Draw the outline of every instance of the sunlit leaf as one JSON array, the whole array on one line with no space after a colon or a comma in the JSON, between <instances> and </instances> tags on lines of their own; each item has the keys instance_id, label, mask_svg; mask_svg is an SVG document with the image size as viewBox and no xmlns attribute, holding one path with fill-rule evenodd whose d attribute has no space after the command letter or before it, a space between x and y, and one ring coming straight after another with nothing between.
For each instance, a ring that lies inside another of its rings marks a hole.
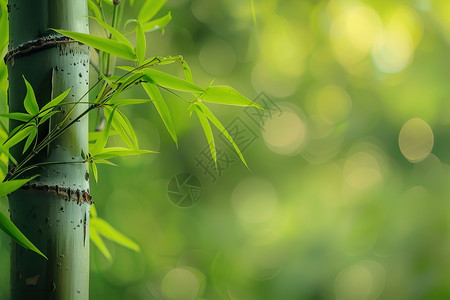
<instances>
[{"instance_id":1,"label":"sunlit leaf","mask_svg":"<svg viewBox=\"0 0 450 300\"><path fill-rule=\"evenodd\" d=\"M116 108L112 121L112 125L116 131L121 137L124 142L126 143L129 148L136 148L137 139L132 128L131 129L132 133L136 139L136 143L133 142L133 141L128 134L124 127L124 126L128 126L122 116L120 115L118 110ZM106 118L110 118L111 113L113 109L113 108L109 107L105 107L104 113ZM130 126L131 128L131 123Z\"/></svg>"},{"instance_id":2,"label":"sunlit leaf","mask_svg":"<svg viewBox=\"0 0 450 300\"><path fill-rule=\"evenodd\" d=\"M143 69L142 71L146 75L148 82L153 82L164 87L177 90L197 93L201 93L205 90L189 82L179 78L162 72L157 70L151 69Z\"/></svg>"},{"instance_id":3,"label":"sunlit leaf","mask_svg":"<svg viewBox=\"0 0 450 300\"><path fill-rule=\"evenodd\" d=\"M215 143L213 133L209 122L207 118L204 114L200 107L196 105L193 105L195 111L197 115L202 126L204 132L207 139L211 154L217 169L217 160Z\"/></svg>"},{"instance_id":4,"label":"sunlit leaf","mask_svg":"<svg viewBox=\"0 0 450 300\"><path fill-rule=\"evenodd\" d=\"M119 133L122 137L123 138L127 135L131 138L132 144L131 148L138 149L138 142L137 137L131 124L127 117L121 112L117 110L117 112L113 121L113 126ZM121 131L116 128L122 128L126 131L125 132Z\"/></svg>"},{"instance_id":5,"label":"sunlit leaf","mask_svg":"<svg viewBox=\"0 0 450 300\"><path fill-rule=\"evenodd\" d=\"M165 3L168 0L147 0L142 7L139 12L138 17L139 22L144 23L150 20L161 8Z\"/></svg>"},{"instance_id":6,"label":"sunlit leaf","mask_svg":"<svg viewBox=\"0 0 450 300\"><path fill-rule=\"evenodd\" d=\"M43 124L44 123L50 118L54 115L59 113L63 113L60 111L52 111L46 114L39 120L39 124Z\"/></svg>"},{"instance_id":7,"label":"sunlit leaf","mask_svg":"<svg viewBox=\"0 0 450 300\"><path fill-rule=\"evenodd\" d=\"M33 126L26 126L26 127L19 130L4 143L4 145L6 148L10 148L15 145L17 144L24 139L35 130L35 127Z\"/></svg>"},{"instance_id":8,"label":"sunlit leaf","mask_svg":"<svg viewBox=\"0 0 450 300\"><path fill-rule=\"evenodd\" d=\"M6 216L1 213L0 214L0 229L3 231L19 244L25 248L32 250L46 259L48 258L30 241L23 234Z\"/></svg>"},{"instance_id":9,"label":"sunlit leaf","mask_svg":"<svg viewBox=\"0 0 450 300\"><path fill-rule=\"evenodd\" d=\"M112 105L119 106L129 105L138 104L142 104L152 102L152 100L148 99L114 99L108 102L108 103Z\"/></svg>"},{"instance_id":10,"label":"sunlit leaf","mask_svg":"<svg viewBox=\"0 0 450 300\"><path fill-rule=\"evenodd\" d=\"M102 15L100 10L93 0L88 0L88 7L93 13L96 20L102 20Z\"/></svg>"},{"instance_id":11,"label":"sunlit leaf","mask_svg":"<svg viewBox=\"0 0 450 300\"><path fill-rule=\"evenodd\" d=\"M102 130L103 134L99 136L99 137L94 145L93 144L92 151L93 155L102 151L103 148L105 148L108 138L109 134L109 129L110 131L112 121L114 116L115 108L111 111L110 117L109 117L104 129Z\"/></svg>"},{"instance_id":12,"label":"sunlit leaf","mask_svg":"<svg viewBox=\"0 0 450 300\"><path fill-rule=\"evenodd\" d=\"M97 216L97 211L95 205L96 204L91 204L89 210L90 208L90 213L91 217L96 218Z\"/></svg>"},{"instance_id":13,"label":"sunlit leaf","mask_svg":"<svg viewBox=\"0 0 450 300\"><path fill-rule=\"evenodd\" d=\"M111 162L107 160L103 159L96 159L95 162L97 164L104 164L117 167L118 165Z\"/></svg>"},{"instance_id":14,"label":"sunlit leaf","mask_svg":"<svg viewBox=\"0 0 450 300\"><path fill-rule=\"evenodd\" d=\"M197 105L202 111L205 115L215 126L217 128L221 131L223 135L227 138L234 148L241 160L248 169L248 166L239 148L236 144L233 139L222 124L221 123L214 115L203 103L199 102L198 102L194 104Z\"/></svg>"},{"instance_id":15,"label":"sunlit leaf","mask_svg":"<svg viewBox=\"0 0 450 300\"><path fill-rule=\"evenodd\" d=\"M29 121L32 117L31 115L23 113L19 113L15 112L16 113L0 114L0 117L5 117L7 118L16 120L25 122Z\"/></svg>"},{"instance_id":16,"label":"sunlit leaf","mask_svg":"<svg viewBox=\"0 0 450 300\"><path fill-rule=\"evenodd\" d=\"M46 104L41 108L40 112L45 112L45 111L54 107L58 105L61 101L65 99L69 93L71 89L69 88L64 92L59 95L52 100Z\"/></svg>"},{"instance_id":17,"label":"sunlit leaf","mask_svg":"<svg viewBox=\"0 0 450 300\"><path fill-rule=\"evenodd\" d=\"M121 147L112 147L108 148L104 148L102 152L94 156L95 159L109 159L117 157L135 155L155 153L157 153L158 152L147 150L135 150L127 148Z\"/></svg>"},{"instance_id":18,"label":"sunlit leaf","mask_svg":"<svg viewBox=\"0 0 450 300\"><path fill-rule=\"evenodd\" d=\"M122 234L115 229L108 223L104 220L100 218L95 218L90 220L90 225L102 236L116 243L133 250L138 251L140 250L139 246L127 237Z\"/></svg>"},{"instance_id":19,"label":"sunlit leaf","mask_svg":"<svg viewBox=\"0 0 450 300\"><path fill-rule=\"evenodd\" d=\"M91 226L89 226L89 235L90 239L94 244L100 251L108 260L111 260L112 258L110 253L100 236L95 229ZM93 218L89 221L92 222Z\"/></svg>"},{"instance_id":20,"label":"sunlit leaf","mask_svg":"<svg viewBox=\"0 0 450 300\"><path fill-rule=\"evenodd\" d=\"M126 45L130 48L132 48L132 46L131 44L125 36L116 29L100 19L96 19L94 18L101 26L109 32L110 32L112 36L125 45Z\"/></svg>"},{"instance_id":21,"label":"sunlit leaf","mask_svg":"<svg viewBox=\"0 0 450 300\"><path fill-rule=\"evenodd\" d=\"M24 106L26 111L31 115L37 115L39 112L39 108L36 99L34 91L29 82L23 77L24 80L26 85L26 95L24 101Z\"/></svg>"},{"instance_id":22,"label":"sunlit leaf","mask_svg":"<svg viewBox=\"0 0 450 300\"><path fill-rule=\"evenodd\" d=\"M24 148L22 154L28 149L31 144L35 139L37 134L37 129L35 126L35 130L32 131L28 137L25 143Z\"/></svg>"},{"instance_id":23,"label":"sunlit leaf","mask_svg":"<svg viewBox=\"0 0 450 300\"><path fill-rule=\"evenodd\" d=\"M164 28L172 19L171 13L169 12L164 16L155 20L145 23L142 24L143 30L145 32L151 32L156 30L161 29L163 30Z\"/></svg>"},{"instance_id":24,"label":"sunlit leaf","mask_svg":"<svg viewBox=\"0 0 450 300\"><path fill-rule=\"evenodd\" d=\"M96 182L98 182L98 172L97 167L95 162L93 162L89 163L89 165L91 170L91 174L92 173Z\"/></svg>"},{"instance_id":25,"label":"sunlit leaf","mask_svg":"<svg viewBox=\"0 0 450 300\"><path fill-rule=\"evenodd\" d=\"M143 61L144 61L146 53L146 41L145 34L141 24L138 20L137 25L136 44L136 54L139 66Z\"/></svg>"},{"instance_id":26,"label":"sunlit leaf","mask_svg":"<svg viewBox=\"0 0 450 300\"><path fill-rule=\"evenodd\" d=\"M89 143L93 143L97 141L98 137L99 139L102 134L103 136L103 131L90 131L89 134ZM119 134L115 131L116 130L110 129L110 131L108 135L108 137Z\"/></svg>"},{"instance_id":27,"label":"sunlit leaf","mask_svg":"<svg viewBox=\"0 0 450 300\"><path fill-rule=\"evenodd\" d=\"M184 59L181 61L183 68L186 80L191 83L193 83L193 79L191 70L190 68Z\"/></svg>"},{"instance_id":28,"label":"sunlit leaf","mask_svg":"<svg viewBox=\"0 0 450 300\"><path fill-rule=\"evenodd\" d=\"M238 92L232 88L228 86L212 86L207 88L201 97L201 100L207 102L211 102L230 105L243 106L251 106L262 109L261 106L245 97Z\"/></svg>"},{"instance_id":29,"label":"sunlit leaf","mask_svg":"<svg viewBox=\"0 0 450 300\"><path fill-rule=\"evenodd\" d=\"M12 180L3 182L0 183L0 197L6 196L7 195L18 189L25 184L31 180L37 177L38 175L32 177L31 178L25 179Z\"/></svg>"},{"instance_id":30,"label":"sunlit leaf","mask_svg":"<svg viewBox=\"0 0 450 300\"><path fill-rule=\"evenodd\" d=\"M64 30L60 30L52 29L61 34L69 37L80 42L105 52L127 59L132 60L136 60L136 56L132 47L130 47L122 42L84 33L74 32Z\"/></svg>"},{"instance_id":31,"label":"sunlit leaf","mask_svg":"<svg viewBox=\"0 0 450 300\"><path fill-rule=\"evenodd\" d=\"M147 82L149 83L143 83L142 85L149 96L152 99L155 106L168 131L177 145L177 138L175 128L173 124L169 109L156 85L153 83Z\"/></svg>"}]
</instances>

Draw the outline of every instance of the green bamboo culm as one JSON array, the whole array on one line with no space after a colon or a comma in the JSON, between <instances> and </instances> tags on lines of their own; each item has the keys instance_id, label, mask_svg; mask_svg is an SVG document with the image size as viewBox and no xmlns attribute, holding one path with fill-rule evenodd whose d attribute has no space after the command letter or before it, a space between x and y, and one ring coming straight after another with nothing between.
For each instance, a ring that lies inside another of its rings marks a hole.
<instances>
[{"instance_id":1,"label":"green bamboo culm","mask_svg":"<svg viewBox=\"0 0 450 300\"><path fill-rule=\"evenodd\" d=\"M11 219L24 234L47 256L48 260L12 241L11 249L11 300L42 299L88 299L89 293L89 212L91 201L89 193L89 177L87 164L83 163L83 153L88 154L88 116L82 118L26 163L30 165L39 164L39 167L21 175L26 177L36 173L41 175L25 187L13 193L9 197ZM49 132L66 119L66 123L73 120L87 109L87 104L78 104L72 109L76 101L87 102L87 96L83 98L89 87L89 48L83 45L58 34L50 29L60 29L88 33L88 13L86 0L10 0L8 4L10 36L9 50L6 57L9 81L9 104L10 112L25 112L23 102L26 92L24 77L33 87L39 106L43 106L55 97L70 88L70 93L59 108L59 113L55 114L49 122L39 127L38 142L47 136ZM28 153L22 154L23 144L12 149L13 156L20 162ZM9 128L15 128L19 123L12 120Z\"/></svg>"}]
</instances>

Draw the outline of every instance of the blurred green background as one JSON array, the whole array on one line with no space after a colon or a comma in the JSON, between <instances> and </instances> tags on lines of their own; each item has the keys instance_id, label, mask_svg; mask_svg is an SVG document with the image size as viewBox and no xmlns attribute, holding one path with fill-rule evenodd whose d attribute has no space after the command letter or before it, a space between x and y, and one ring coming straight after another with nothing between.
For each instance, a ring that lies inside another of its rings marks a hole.
<instances>
[{"instance_id":1,"label":"blurred green background","mask_svg":"<svg viewBox=\"0 0 450 300\"><path fill-rule=\"evenodd\" d=\"M137 253L106 241L114 260L108 261L93 245L91 249L91 299L212 299L250 300L257 299L340 299L344 300L395 299L450 299L449 189L450 169L450 108L449 89L450 67L450 0L373 0L361 1L255 0L253 17L251 0L169 0L158 16L171 11L173 19L162 36L160 31L148 34L147 56L182 54L191 66L196 84L207 86L214 77L216 84L228 84L266 108L265 115L246 109L210 105L211 109L234 135L251 169L247 169L224 141L218 138L219 172L215 171L207 152L207 143L196 117L189 118L186 103L170 93L165 93L179 137L179 148L175 146L152 105L130 108L127 113L136 130L142 149L158 150L161 154L116 160L120 167L99 167L99 184L92 182L92 192L99 215L139 244L142 251ZM198 179L195 188L180 190L196 204L175 205L168 196L169 181L179 173L187 173ZM9 238L0 233L0 297L7 294L9 281ZM182 68L172 64L163 70L182 76ZM0 201L1 211L7 212L7 201ZM144 92L137 89L132 97L144 97ZM130 17L138 12L129 9Z\"/></svg>"}]
</instances>

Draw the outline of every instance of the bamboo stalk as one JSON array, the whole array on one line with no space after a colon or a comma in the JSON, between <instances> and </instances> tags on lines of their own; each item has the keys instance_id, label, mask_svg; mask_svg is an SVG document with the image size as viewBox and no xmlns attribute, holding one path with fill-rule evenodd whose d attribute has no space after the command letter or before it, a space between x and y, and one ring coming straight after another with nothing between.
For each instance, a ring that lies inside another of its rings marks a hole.
<instances>
[{"instance_id":1,"label":"bamboo stalk","mask_svg":"<svg viewBox=\"0 0 450 300\"><path fill-rule=\"evenodd\" d=\"M67 130L46 148L37 154L27 164L40 164L37 171L40 175L26 188L11 194L9 198L11 219L28 238L48 257L48 261L13 242L11 249L11 299L88 299L89 291L89 209L91 201L89 193L89 177L87 165L78 162L83 161L81 153L88 154L88 120L87 115ZM86 0L9 0L10 44L7 59L9 82L9 103L11 112L24 112L23 101L25 94L24 76L33 86L40 107L70 87L71 91L65 101L73 103L79 101L89 88L89 48L61 36L50 30L52 28L88 33L87 4ZM39 129L39 139L44 138L53 127L60 122L70 110L71 105L64 105L60 114L56 114L48 124ZM66 121L70 122L88 108L87 104L79 103ZM19 162L22 155L22 149L20 145L11 151ZM18 123L11 121L10 127L14 128ZM46 162L62 162L59 164L41 164ZM88 98L80 101L87 102Z\"/></svg>"}]
</instances>

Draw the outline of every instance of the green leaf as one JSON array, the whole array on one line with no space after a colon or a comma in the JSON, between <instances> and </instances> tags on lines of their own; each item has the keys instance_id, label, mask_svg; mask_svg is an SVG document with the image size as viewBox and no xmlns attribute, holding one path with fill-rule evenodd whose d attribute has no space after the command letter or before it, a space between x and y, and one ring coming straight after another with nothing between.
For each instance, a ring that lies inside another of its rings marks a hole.
<instances>
[{"instance_id":1,"label":"green leaf","mask_svg":"<svg viewBox=\"0 0 450 300\"><path fill-rule=\"evenodd\" d=\"M26 85L26 91L27 89L26 95L24 101L24 106L27 112L31 115L36 115L39 113L39 109L34 92L34 91L29 82L23 77L24 80Z\"/></svg>"},{"instance_id":2,"label":"green leaf","mask_svg":"<svg viewBox=\"0 0 450 300\"><path fill-rule=\"evenodd\" d=\"M111 225L104 220L100 218L95 218L90 220L90 224L99 234L108 239L116 243L135 251L141 251L138 245L112 227Z\"/></svg>"},{"instance_id":3,"label":"green leaf","mask_svg":"<svg viewBox=\"0 0 450 300\"><path fill-rule=\"evenodd\" d=\"M92 173L96 182L98 182L98 172L97 167L95 162L93 162L89 163L89 165L91 170L91 174Z\"/></svg>"},{"instance_id":4,"label":"green leaf","mask_svg":"<svg viewBox=\"0 0 450 300\"><path fill-rule=\"evenodd\" d=\"M61 113L63 112L60 111L52 111L48 113L43 116L39 121L39 123L40 125L44 123L51 117L56 114Z\"/></svg>"},{"instance_id":5,"label":"green leaf","mask_svg":"<svg viewBox=\"0 0 450 300\"><path fill-rule=\"evenodd\" d=\"M88 7L93 13L96 20L102 20L102 15L100 10L93 0L88 0Z\"/></svg>"},{"instance_id":6,"label":"green leaf","mask_svg":"<svg viewBox=\"0 0 450 300\"><path fill-rule=\"evenodd\" d=\"M0 114L0 117L5 117L11 119L17 120L19 121L28 122L32 117L31 115L23 113L18 113L16 112L14 113Z\"/></svg>"},{"instance_id":7,"label":"green leaf","mask_svg":"<svg viewBox=\"0 0 450 300\"><path fill-rule=\"evenodd\" d=\"M35 246L34 246L32 242L27 239L23 234L6 216L1 213L0 214L0 229L10 236L13 239L19 244L25 248L32 250L46 259L48 258Z\"/></svg>"},{"instance_id":8,"label":"green leaf","mask_svg":"<svg viewBox=\"0 0 450 300\"><path fill-rule=\"evenodd\" d=\"M109 260L113 259L112 258L110 253L100 236L95 229L91 226L89 228L89 235L90 239L96 246L105 257ZM89 221L92 222L93 218Z\"/></svg>"},{"instance_id":9,"label":"green leaf","mask_svg":"<svg viewBox=\"0 0 450 300\"><path fill-rule=\"evenodd\" d=\"M125 45L126 45L130 48L132 48L132 46L131 44L125 36L116 29L105 22L101 19L97 19L93 18L94 19L106 30L111 33L112 36Z\"/></svg>"},{"instance_id":10,"label":"green leaf","mask_svg":"<svg viewBox=\"0 0 450 300\"><path fill-rule=\"evenodd\" d=\"M91 143L91 144L95 142L103 135L103 131L90 131L89 134L89 143ZM115 130L110 129L110 131L108 137L118 134Z\"/></svg>"},{"instance_id":11,"label":"green leaf","mask_svg":"<svg viewBox=\"0 0 450 300\"><path fill-rule=\"evenodd\" d=\"M12 180L3 182L0 183L0 197L6 196L7 195L13 192L18 189L25 184L31 180L37 177L38 175L32 177L31 178L25 179Z\"/></svg>"},{"instance_id":12,"label":"green leaf","mask_svg":"<svg viewBox=\"0 0 450 300\"><path fill-rule=\"evenodd\" d=\"M139 12L138 17L139 22L144 23L148 21L153 18L153 17L161 8L165 3L168 0L147 0L142 7Z\"/></svg>"},{"instance_id":13,"label":"green leaf","mask_svg":"<svg viewBox=\"0 0 450 300\"><path fill-rule=\"evenodd\" d=\"M175 128L173 124L169 109L156 85L153 83L147 82L149 83L143 83L142 85L149 96L152 99L155 106L168 131L177 145L177 138Z\"/></svg>"},{"instance_id":14,"label":"green leaf","mask_svg":"<svg viewBox=\"0 0 450 300\"><path fill-rule=\"evenodd\" d=\"M228 86L212 86L207 88L203 94L200 98L203 101L207 102L211 102L229 105L244 106L251 106L262 109L261 106L245 97L232 88Z\"/></svg>"},{"instance_id":15,"label":"green leaf","mask_svg":"<svg viewBox=\"0 0 450 300\"><path fill-rule=\"evenodd\" d=\"M99 137L94 145L93 145L91 153L94 155L100 152L105 148L108 139L109 133L109 129L110 131L112 121L114 116L115 108L113 108L104 129L102 130L103 134Z\"/></svg>"},{"instance_id":16,"label":"green leaf","mask_svg":"<svg viewBox=\"0 0 450 300\"><path fill-rule=\"evenodd\" d=\"M162 72L157 70L151 69L143 69L142 71L146 75L148 82L153 82L159 85L172 89L197 93L201 93L205 90L189 82L179 78Z\"/></svg>"},{"instance_id":17,"label":"green leaf","mask_svg":"<svg viewBox=\"0 0 450 300\"><path fill-rule=\"evenodd\" d=\"M136 104L140 104L152 102L152 100L146 99L114 99L110 101L108 101L109 104L117 106L131 105Z\"/></svg>"},{"instance_id":18,"label":"green leaf","mask_svg":"<svg viewBox=\"0 0 450 300\"><path fill-rule=\"evenodd\" d=\"M193 106L201 124L204 132L207 139L211 154L213 159L215 163L216 169L217 167L217 160L215 143L214 138L210 124L207 118L204 114L200 107L196 106L198 105L193 105Z\"/></svg>"},{"instance_id":19,"label":"green leaf","mask_svg":"<svg viewBox=\"0 0 450 300\"><path fill-rule=\"evenodd\" d=\"M154 151L144 150L135 150L127 148L121 147L111 147L109 148L104 148L102 152L93 156L93 158L98 159L109 159L117 157L145 154L152 153L158 153Z\"/></svg>"},{"instance_id":20,"label":"green leaf","mask_svg":"<svg viewBox=\"0 0 450 300\"><path fill-rule=\"evenodd\" d=\"M169 12L164 16L153 21L152 21L145 23L142 24L143 30L145 32L151 32L160 29L164 30L163 29L172 19L171 13Z\"/></svg>"},{"instance_id":21,"label":"green leaf","mask_svg":"<svg viewBox=\"0 0 450 300\"><path fill-rule=\"evenodd\" d=\"M96 218L97 218L97 211L95 205L96 204L92 204L90 207L90 213L91 217Z\"/></svg>"},{"instance_id":22,"label":"green leaf","mask_svg":"<svg viewBox=\"0 0 450 300\"><path fill-rule=\"evenodd\" d=\"M136 60L136 56L132 47L130 47L122 42L84 33L74 32L64 30L60 30L52 29L55 31L87 45L105 52L127 59L132 60Z\"/></svg>"},{"instance_id":23,"label":"green leaf","mask_svg":"<svg viewBox=\"0 0 450 300\"><path fill-rule=\"evenodd\" d=\"M232 145L243 163L248 169L248 166L240 150L230 135L225 128L220 122L213 114L203 103L199 102L198 102L196 103L195 103L203 112L208 119L215 125L215 127L219 129L229 141Z\"/></svg>"},{"instance_id":24,"label":"green leaf","mask_svg":"<svg viewBox=\"0 0 450 300\"><path fill-rule=\"evenodd\" d=\"M17 144L24 139L35 130L35 127L33 126L26 126L18 131L5 142L4 145L6 148L10 148L15 145Z\"/></svg>"},{"instance_id":25,"label":"green leaf","mask_svg":"<svg viewBox=\"0 0 450 300\"><path fill-rule=\"evenodd\" d=\"M71 89L71 87L64 92L59 95L52 100L46 104L41 108L40 112L45 112L45 111L53 108L58 105L61 101L65 99L69 93Z\"/></svg>"},{"instance_id":26,"label":"green leaf","mask_svg":"<svg viewBox=\"0 0 450 300\"><path fill-rule=\"evenodd\" d=\"M181 60L181 61L183 68L186 80L191 83L193 83L193 79L191 70L190 68L184 59Z\"/></svg>"},{"instance_id":27,"label":"green leaf","mask_svg":"<svg viewBox=\"0 0 450 300\"><path fill-rule=\"evenodd\" d=\"M129 148L136 148L137 150L137 138L128 120L128 119L125 121L123 117L127 118L123 115L124 114L120 115L120 112L116 109L115 113L112 120L112 125L116 131L121 137L124 142L126 143ZM109 107L105 107L104 113L106 118L109 118L113 109ZM128 128L126 130L124 126Z\"/></svg>"},{"instance_id":28,"label":"green leaf","mask_svg":"<svg viewBox=\"0 0 450 300\"><path fill-rule=\"evenodd\" d=\"M141 24L138 20L137 25L136 44L136 54L138 62L138 65L141 65L145 58L146 52L146 38Z\"/></svg>"},{"instance_id":29,"label":"green leaf","mask_svg":"<svg viewBox=\"0 0 450 300\"><path fill-rule=\"evenodd\" d=\"M95 162L97 164L104 164L117 167L118 165L111 162L107 160L103 159L96 159Z\"/></svg>"},{"instance_id":30,"label":"green leaf","mask_svg":"<svg viewBox=\"0 0 450 300\"><path fill-rule=\"evenodd\" d=\"M35 126L35 130L32 131L28 137L24 146L24 148L22 154L26 152L26 151L34 140L37 134L37 129Z\"/></svg>"}]
</instances>

